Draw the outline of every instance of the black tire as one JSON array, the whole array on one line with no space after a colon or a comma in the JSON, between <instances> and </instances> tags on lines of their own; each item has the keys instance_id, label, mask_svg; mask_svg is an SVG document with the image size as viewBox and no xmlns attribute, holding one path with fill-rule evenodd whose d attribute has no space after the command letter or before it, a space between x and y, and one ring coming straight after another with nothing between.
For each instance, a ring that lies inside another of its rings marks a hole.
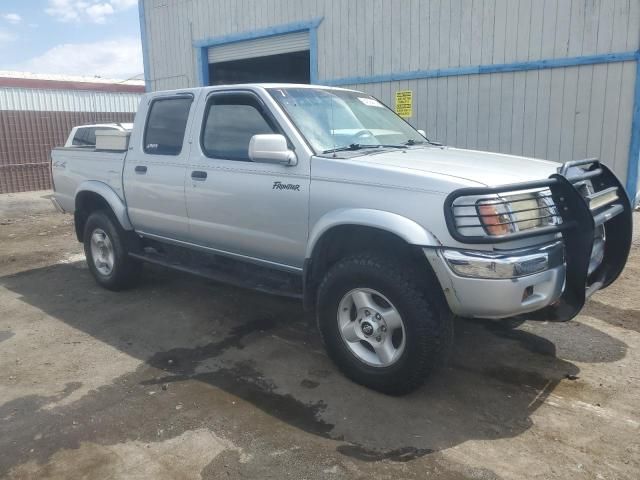
<instances>
[{"instance_id":1,"label":"black tire","mask_svg":"<svg viewBox=\"0 0 640 480\"><path fill-rule=\"evenodd\" d=\"M406 394L420 387L431 372L446 361L453 341L453 319L436 279L428 275L420 275L410 267L373 253L366 253L343 259L332 266L319 287L316 307L318 327L330 357L347 377L355 382L384 393L394 395ZM372 366L361 360L346 346L338 327L337 314L341 299L350 291L357 288L366 288L376 290L387 298L401 315L406 332L405 347L399 358L389 366Z\"/></svg>"},{"instance_id":2,"label":"black tire","mask_svg":"<svg viewBox=\"0 0 640 480\"><path fill-rule=\"evenodd\" d=\"M84 249L89 269L97 283L104 288L115 291L131 287L138 280L142 264L129 256L126 239L126 233L107 211L96 211L91 213L86 222L84 232ZM113 267L109 274L104 274L99 271L94 261L91 246L91 238L97 228L106 234L113 247L114 255Z\"/></svg>"}]
</instances>

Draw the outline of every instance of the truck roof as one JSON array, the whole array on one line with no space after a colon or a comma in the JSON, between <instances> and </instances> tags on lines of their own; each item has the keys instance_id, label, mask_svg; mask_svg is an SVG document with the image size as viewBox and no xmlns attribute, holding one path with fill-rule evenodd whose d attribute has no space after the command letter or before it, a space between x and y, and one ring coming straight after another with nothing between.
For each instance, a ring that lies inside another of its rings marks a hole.
<instances>
[{"instance_id":1,"label":"truck roof","mask_svg":"<svg viewBox=\"0 0 640 480\"><path fill-rule=\"evenodd\" d=\"M75 126L74 128L109 128L113 129L132 130L133 128L133 123L127 122L115 122L111 123L86 124L84 124Z\"/></svg>"},{"instance_id":2,"label":"truck roof","mask_svg":"<svg viewBox=\"0 0 640 480\"><path fill-rule=\"evenodd\" d=\"M254 87L269 88L302 88L325 89L347 90L351 90L340 87L311 84L282 83L247 83L243 84L220 85L218 86L225 87L250 86ZM210 87L201 87L204 88L212 88ZM211 87L217 87L216 85Z\"/></svg>"},{"instance_id":3,"label":"truck roof","mask_svg":"<svg viewBox=\"0 0 640 480\"><path fill-rule=\"evenodd\" d=\"M211 91L216 90L221 90L241 88L259 88L263 89L274 88L297 88L320 89L350 91L358 91L351 89L331 86L310 84L282 83L243 83L239 84L216 85L203 87L195 87L179 89L150 92L149 95L156 95L162 93L173 92L177 93L184 92L195 92L201 90Z\"/></svg>"}]
</instances>

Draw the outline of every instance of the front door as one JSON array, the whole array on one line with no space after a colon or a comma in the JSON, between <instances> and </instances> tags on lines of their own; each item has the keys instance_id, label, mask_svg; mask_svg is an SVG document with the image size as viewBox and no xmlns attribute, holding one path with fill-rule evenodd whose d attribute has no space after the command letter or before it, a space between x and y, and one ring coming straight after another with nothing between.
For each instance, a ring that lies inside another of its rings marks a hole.
<instances>
[{"instance_id":1,"label":"front door","mask_svg":"<svg viewBox=\"0 0 640 480\"><path fill-rule=\"evenodd\" d=\"M203 121L199 142L193 133L191 161L187 169L185 187L192 242L234 255L256 259L287 267L302 268L308 231L309 175L310 171L309 158L301 158L295 166L252 162L248 156L249 143L252 135L284 132L256 94L248 91L229 91L211 93L200 105Z\"/></svg>"},{"instance_id":2,"label":"front door","mask_svg":"<svg viewBox=\"0 0 640 480\"><path fill-rule=\"evenodd\" d=\"M132 149L128 152L123 173L123 180L129 217L136 230L143 233L181 240L185 240L190 232L186 208L184 190L185 176L189 155L189 146L185 139L185 134L188 130L189 113L194 102L194 96L189 93L169 96L153 98L148 105L140 109L138 115L146 117L144 129L134 132Z\"/></svg>"}]
</instances>

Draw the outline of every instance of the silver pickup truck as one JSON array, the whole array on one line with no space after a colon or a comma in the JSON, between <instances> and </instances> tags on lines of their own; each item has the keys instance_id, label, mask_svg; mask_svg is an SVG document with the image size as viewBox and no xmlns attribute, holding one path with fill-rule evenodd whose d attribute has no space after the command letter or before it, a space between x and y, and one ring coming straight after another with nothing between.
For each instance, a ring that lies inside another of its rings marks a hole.
<instances>
[{"instance_id":1,"label":"silver pickup truck","mask_svg":"<svg viewBox=\"0 0 640 480\"><path fill-rule=\"evenodd\" d=\"M432 142L372 96L353 90L289 84L247 84L149 93L143 98L131 133L121 147L87 149L57 148L51 153L56 206L74 214L77 239L83 243L90 270L99 284L114 291L132 285L144 261L272 293L296 297L315 310L319 331L331 358L350 379L386 393L401 394L417 388L446 355L452 341L454 317L504 318L524 315L558 321L573 319L592 293L611 284L624 268L631 242L631 206L624 189L611 170L593 158L564 163L453 148Z\"/></svg>"}]
</instances>

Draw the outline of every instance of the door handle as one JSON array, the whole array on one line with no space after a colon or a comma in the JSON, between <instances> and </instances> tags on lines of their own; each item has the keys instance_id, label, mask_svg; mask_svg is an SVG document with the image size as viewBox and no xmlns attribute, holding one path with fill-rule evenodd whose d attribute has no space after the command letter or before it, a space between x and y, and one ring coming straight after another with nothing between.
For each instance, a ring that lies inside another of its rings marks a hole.
<instances>
[{"instance_id":1,"label":"door handle","mask_svg":"<svg viewBox=\"0 0 640 480\"><path fill-rule=\"evenodd\" d=\"M192 171L191 176L192 179L195 180L200 181L204 181L207 177L207 172L203 171Z\"/></svg>"},{"instance_id":2,"label":"door handle","mask_svg":"<svg viewBox=\"0 0 640 480\"><path fill-rule=\"evenodd\" d=\"M135 167L135 172L141 174L146 174L147 170L147 166L143 166L139 165Z\"/></svg>"}]
</instances>

